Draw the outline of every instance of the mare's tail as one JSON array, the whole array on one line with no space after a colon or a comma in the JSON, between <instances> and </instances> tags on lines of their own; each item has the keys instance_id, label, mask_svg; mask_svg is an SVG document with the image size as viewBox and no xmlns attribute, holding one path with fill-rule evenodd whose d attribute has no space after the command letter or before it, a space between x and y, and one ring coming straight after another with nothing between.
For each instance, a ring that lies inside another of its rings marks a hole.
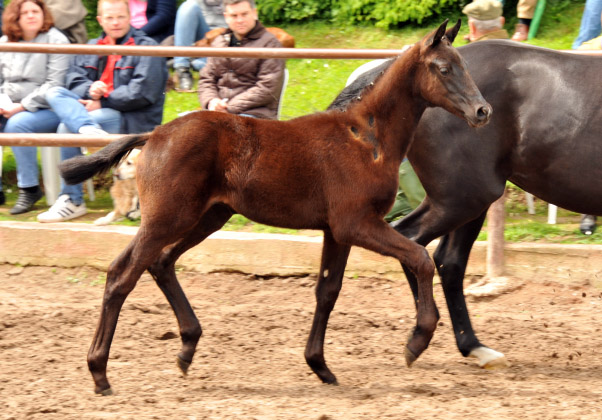
<instances>
[{"instance_id":1,"label":"mare's tail","mask_svg":"<svg viewBox=\"0 0 602 420\"><path fill-rule=\"evenodd\" d=\"M65 160L59 164L60 174L67 184L74 185L82 182L97 174L103 173L107 171L118 164L124 156L128 154L134 148L144 146L150 137L150 133L144 133L127 136L113 142L97 152L86 156L79 156Z\"/></svg>"}]
</instances>

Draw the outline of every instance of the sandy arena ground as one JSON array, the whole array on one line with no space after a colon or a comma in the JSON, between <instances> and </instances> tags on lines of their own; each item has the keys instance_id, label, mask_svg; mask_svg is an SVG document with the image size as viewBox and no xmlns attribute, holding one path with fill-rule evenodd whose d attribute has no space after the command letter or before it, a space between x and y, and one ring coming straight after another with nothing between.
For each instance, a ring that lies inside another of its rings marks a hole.
<instances>
[{"instance_id":1,"label":"sandy arena ground","mask_svg":"<svg viewBox=\"0 0 602 420\"><path fill-rule=\"evenodd\" d=\"M407 284L371 278L346 279L327 333L326 359L342 385L336 387L321 384L304 362L303 353L314 307L314 277L261 279L240 274L217 274L179 273L180 280L205 330L187 378L181 376L174 361L180 345L175 317L153 280L146 274L123 306L107 372L116 396L95 396L85 357L99 316L104 274L88 268L70 269L0 265L0 419L299 419L308 420L389 419L602 419L602 291L587 285L527 284L510 294L468 303L481 341L506 354L512 366L504 370L488 371L477 368L474 360L462 358L456 348L439 285L434 290L443 317L432 344L410 370L404 366L404 341L414 322L414 310Z\"/></svg>"}]
</instances>

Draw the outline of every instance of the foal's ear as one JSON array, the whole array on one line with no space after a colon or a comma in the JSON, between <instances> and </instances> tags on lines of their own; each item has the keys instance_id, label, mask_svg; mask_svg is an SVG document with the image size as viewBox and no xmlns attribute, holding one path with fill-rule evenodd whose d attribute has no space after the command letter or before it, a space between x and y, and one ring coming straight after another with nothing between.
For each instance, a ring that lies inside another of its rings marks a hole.
<instances>
[{"instance_id":1,"label":"foal's ear","mask_svg":"<svg viewBox=\"0 0 602 420\"><path fill-rule=\"evenodd\" d=\"M455 39L461 26L461 19L458 19L457 23L451 28L445 32L445 36L452 44Z\"/></svg>"},{"instance_id":2,"label":"foal's ear","mask_svg":"<svg viewBox=\"0 0 602 420\"><path fill-rule=\"evenodd\" d=\"M448 22L447 18L440 26L437 30L432 32L430 36L426 39L424 44L426 47L435 46L440 42L445 33L446 26Z\"/></svg>"}]
</instances>

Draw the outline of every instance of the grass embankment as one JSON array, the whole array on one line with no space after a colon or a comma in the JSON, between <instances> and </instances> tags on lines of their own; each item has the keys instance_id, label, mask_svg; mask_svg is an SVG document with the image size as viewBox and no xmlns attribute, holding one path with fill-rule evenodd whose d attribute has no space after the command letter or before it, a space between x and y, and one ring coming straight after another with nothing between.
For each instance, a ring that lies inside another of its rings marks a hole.
<instances>
[{"instance_id":1,"label":"grass embankment","mask_svg":"<svg viewBox=\"0 0 602 420\"><path fill-rule=\"evenodd\" d=\"M281 119L288 119L314 112L325 110L329 104L344 87L346 79L353 70L368 60L291 59L287 62L290 78L286 89ZM297 48L362 48L399 49L404 45L414 43L439 23L432 22L423 26L408 25L401 29L387 31L371 27L334 27L328 23L314 22L308 24L283 26L296 40ZM528 215L523 195L514 187L507 203L507 217L506 237L507 241L538 241L580 243L602 243L602 232L586 238L578 232L579 215L560 209L558 213L558 224L547 225L547 204L536 201L536 215ZM578 31L583 4L566 2L551 2L544 15L537 38L527 43L555 49L569 49ZM176 119L179 113L196 109L200 106L195 93L179 93L172 91L167 94L164 116L164 123ZM87 203L91 214L76 220L87 222L105 214L113 207L107 189L104 187L97 191L97 201ZM223 229L290 233L295 231L274 228L253 223L238 214ZM34 221L36 215L44 209L39 204L35 211L16 217L9 216L7 211L16 199L15 187L8 195L8 205L0 209L0 220L25 220ZM462 36L468 32L465 18L456 42L456 46L464 44ZM511 34L515 19L508 19L507 29ZM9 156L4 156L9 168L14 166ZM478 240L485 240L487 234L483 231ZM121 223L135 225L139 223L126 221Z\"/></svg>"}]
</instances>

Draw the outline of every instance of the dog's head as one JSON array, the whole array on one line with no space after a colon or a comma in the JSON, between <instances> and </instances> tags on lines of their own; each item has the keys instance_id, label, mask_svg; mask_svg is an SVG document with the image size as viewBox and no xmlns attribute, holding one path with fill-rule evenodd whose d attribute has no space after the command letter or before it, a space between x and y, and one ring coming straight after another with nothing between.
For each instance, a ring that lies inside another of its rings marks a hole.
<instances>
[{"instance_id":1,"label":"dog's head","mask_svg":"<svg viewBox=\"0 0 602 420\"><path fill-rule=\"evenodd\" d=\"M138 149L133 149L119 164L115 169L113 173L114 178L119 180L134 179L136 176L136 166L139 155L141 151Z\"/></svg>"}]
</instances>

